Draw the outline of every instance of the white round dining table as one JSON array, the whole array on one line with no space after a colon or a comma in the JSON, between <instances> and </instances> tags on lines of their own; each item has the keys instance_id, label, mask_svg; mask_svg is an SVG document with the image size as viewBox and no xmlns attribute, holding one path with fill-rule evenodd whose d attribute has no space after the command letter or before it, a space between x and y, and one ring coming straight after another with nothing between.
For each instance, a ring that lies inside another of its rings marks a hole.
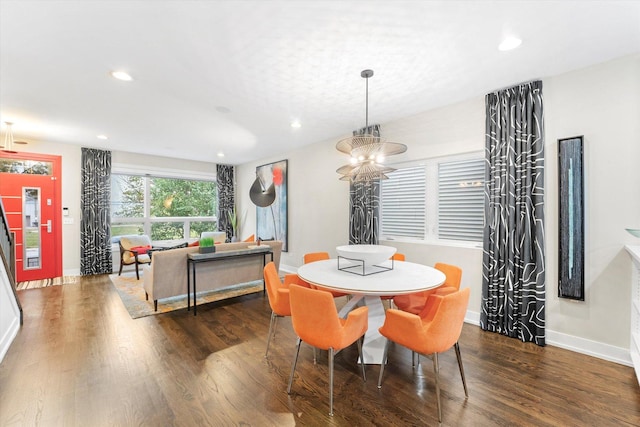
<instances>
[{"instance_id":1,"label":"white round dining table","mask_svg":"<svg viewBox=\"0 0 640 427\"><path fill-rule=\"evenodd\" d=\"M372 273L365 275L361 274L355 264L341 259L339 263L341 268L351 266L355 268L338 269L338 259L329 259L305 264L298 268L298 275L307 282L328 289L352 295L351 299L340 309L339 315L344 318L353 309L357 306L364 305L368 306L368 329L365 335L363 346L363 358L365 364L383 364L382 360L385 340L378 330L384 323L385 310L380 297L414 293L435 288L443 284L446 278L442 272L434 268L420 264L403 261L389 261L379 264L380 268L366 271Z\"/></svg>"}]
</instances>

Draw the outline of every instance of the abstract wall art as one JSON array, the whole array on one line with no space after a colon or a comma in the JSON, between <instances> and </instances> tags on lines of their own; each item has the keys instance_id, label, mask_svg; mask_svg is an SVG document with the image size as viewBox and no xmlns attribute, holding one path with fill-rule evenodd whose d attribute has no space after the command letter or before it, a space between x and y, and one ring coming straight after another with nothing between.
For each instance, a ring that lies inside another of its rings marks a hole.
<instances>
[{"instance_id":1,"label":"abstract wall art","mask_svg":"<svg viewBox=\"0 0 640 427\"><path fill-rule=\"evenodd\" d=\"M283 160L256 167L256 176L265 192L273 184L276 196L274 201L271 205L264 207L256 206L256 221L257 229L256 237L265 240L281 240L283 243L283 251L288 252L288 190L287 186L288 166L288 160Z\"/></svg>"}]
</instances>

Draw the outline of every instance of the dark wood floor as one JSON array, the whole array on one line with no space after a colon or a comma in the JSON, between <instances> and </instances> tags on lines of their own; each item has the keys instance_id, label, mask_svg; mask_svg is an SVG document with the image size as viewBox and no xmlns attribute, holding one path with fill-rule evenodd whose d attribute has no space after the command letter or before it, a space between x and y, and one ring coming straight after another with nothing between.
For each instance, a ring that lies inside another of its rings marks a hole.
<instances>
[{"instance_id":1,"label":"dark wood floor","mask_svg":"<svg viewBox=\"0 0 640 427\"><path fill-rule=\"evenodd\" d=\"M336 359L335 415L329 418L326 352L321 353L317 366L312 364L312 349L303 346L292 396L285 392L295 344L290 319L282 319L268 359L263 358L270 311L266 297L256 294L199 307L197 318L185 310L132 321L107 276L83 278L80 283L19 292L25 315L24 325L0 366L0 426L175 426L400 425L437 425L435 395L431 361L425 358L419 368L412 368L410 351L392 345L382 390L376 388L379 366L367 366L368 381L363 383L355 362L357 354L355 346L340 353ZM465 400L453 350L441 356L441 383L443 403L443 426L640 426L640 391L633 369L550 346L543 348L483 331L473 325L465 325L460 342L470 396Z\"/></svg>"}]
</instances>

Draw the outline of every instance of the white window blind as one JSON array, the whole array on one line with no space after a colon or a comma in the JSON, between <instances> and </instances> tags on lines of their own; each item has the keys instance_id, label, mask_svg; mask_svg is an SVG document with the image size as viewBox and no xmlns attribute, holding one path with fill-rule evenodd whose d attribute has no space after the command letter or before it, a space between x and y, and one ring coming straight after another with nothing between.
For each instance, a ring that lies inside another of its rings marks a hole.
<instances>
[{"instance_id":1,"label":"white window blind","mask_svg":"<svg viewBox=\"0 0 640 427\"><path fill-rule=\"evenodd\" d=\"M381 215L382 219L381 226L381 236L386 237L402 237L424 239L426 219L425 208L425 197L426 193L425 182L425 167L414 167L397 170L388 174L389 180L382 180L381 191Z\"/></svg>"},{"instance_id":2,"label":"white window blind","mask_svg":"<svg viewBox=\"0 0 640 427\"><path fill-rule=\"evenodd\" d=\"M484 177L485 163L483 159L471 159L462 161L444 162L438 164L438 238L440 239L482 242L483 236L484 206Z\"/></svg>"}]
</instances>

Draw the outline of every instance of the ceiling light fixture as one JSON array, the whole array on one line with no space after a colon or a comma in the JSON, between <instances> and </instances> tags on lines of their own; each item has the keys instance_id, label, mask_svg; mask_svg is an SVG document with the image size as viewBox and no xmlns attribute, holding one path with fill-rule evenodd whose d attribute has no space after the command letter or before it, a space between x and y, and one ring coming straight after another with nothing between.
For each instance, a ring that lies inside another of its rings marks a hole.
<instances>
[{"instance_id":1,"label":"ceiling light fixture","mask_svg":"<svg viewBox=\"0 0 640 427\"><path fill-rule=\"evenodd\" d=\"M13 123L11 122L5 122L6 126L5 137L4 142L2 147L1 145L2 151L3 151L7 153L17 153L17 151L13 150L13 145L14 143L12 131L12 127Z\"/></svg>"},{"instance_id":2,"label":"ceiling light fixture","mask_svg":"<svg viewBox=\"0 0 640 427\"><path fill-rule=\"evenodd\" d=\"M123 71L112 71L111 74L111 76L119 80L126 81L132 81L133 79L129 74Z\"/></svg>"},{"instance_id":3,"label":"ceiling light fixture","mask_svg":"<svg viewBox=\"0 0 640 427\"><path fill-rule=\"evenodd\" d=\"M108 138L107 136L103 134L100 134L96 136L98 139L104 140L107 140Z\"/></svg>"},{"instance_id":4,"label":"ceiling light fixture","mask_svg":"<svg viewBox=\"0 0 640 427\"><path fill-rule=\"evenodd\" d=\"M350 164L343 166L335 171L342 175L339 180L346 180L354 182L358 182L379 179L388 179L387 173L396 170L382 164L385 158L389 156L403 153L407 150L407 146L401 143L389 142L384 138L366 133L362 135L356 135L340 140L336 145L336 149L341 152L350 155ZM369 132L368 117L368 79L374 75L373 70L366 69L361 72L361 77L366 79L366 105L365 132Z\"/></svg>"},{"instance_id":5,"label":"ceiling light fixture","mask_svg":"<svg viewBox=\"0 0 640 427\"><path fill-rule=\"evenodd\" d=\"M301 124L300 121L296 120L295 120L291 122L290 126L293 128L301 128Z\"/></svg>"},{"instance_id":6,"label":"ceiling light fixture","mask_svg":"<svg viewBox=\"0 0 640 427\"><path fill-rule=\"evenodd\" d=\"M514 37L507 37L502 41L498 47L499 51L507 51L512 50L520 46L522 42L522 40L518 38Z\"/></svg>"}]
</instances>

